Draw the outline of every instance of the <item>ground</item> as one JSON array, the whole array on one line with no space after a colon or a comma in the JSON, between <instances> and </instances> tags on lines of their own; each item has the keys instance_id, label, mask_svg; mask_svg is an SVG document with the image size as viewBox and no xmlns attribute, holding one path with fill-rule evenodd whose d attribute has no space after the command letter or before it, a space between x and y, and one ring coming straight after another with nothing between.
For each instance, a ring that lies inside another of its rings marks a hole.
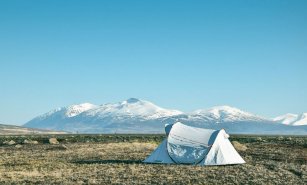
<instances>
[{"instance_id":1,"label":"ground","mask_svg":"<svg viewBox=\"0 0 307 185\"><path fill-rule=\"evenodd\" d=\"M164 137L163 135L63 135L59 136L0 136L0 184L307 184L307 137L281 136L242 136L244 135L231 136L231 141L239 141L239 147L245 146L237 149L247 163L242 165L216 166L207 166L203 167L197 166L181 165L145 164L141 162L158 146ZM50 137L56 137L60 143L59 145L52 145L47 142ZM22 144L25 139L30 140L36 140L40 144ZM17 143L13 145L1 144L5 141L9 141L13 140Z\"/></svg>"}]
</instances>

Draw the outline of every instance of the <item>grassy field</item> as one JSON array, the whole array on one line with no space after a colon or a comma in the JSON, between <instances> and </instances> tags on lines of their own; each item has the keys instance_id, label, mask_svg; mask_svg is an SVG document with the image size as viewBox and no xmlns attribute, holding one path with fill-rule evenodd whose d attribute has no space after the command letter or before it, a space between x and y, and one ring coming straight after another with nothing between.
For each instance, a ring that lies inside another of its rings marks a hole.
<instances>
[{"instance_id":1,"label":"grassy field","mask_svg":"<svg viewBox=\"0 0 307 185\"><path fill-rule=\"evenodd\" d=\"M285 136L281 137L275 136L247 136L239 135L231 136L231 141L237 141L247 147L247 151L238 147L240 153L247 163L243 165L217 166L208 166L206 167L183 165L144 164L141 162L154 150L164 137L164 135L72 135L50 136L37 136L0 136L0 184L307 184L307 137L303 137ZM56 137L60 143L59 145L52 145L47 142L50 137ZM38 141L38 144L23 144L25 139ZM16 143L12 145L3 144L3 142L12 140Z\"/></svg>"}]
</instances>

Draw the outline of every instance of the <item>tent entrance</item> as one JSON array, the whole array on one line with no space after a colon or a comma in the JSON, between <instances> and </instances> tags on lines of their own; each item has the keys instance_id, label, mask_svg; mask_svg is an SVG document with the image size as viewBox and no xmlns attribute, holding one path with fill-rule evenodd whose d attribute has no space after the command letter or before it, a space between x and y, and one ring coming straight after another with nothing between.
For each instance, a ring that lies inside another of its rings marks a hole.
<instances>
[{"instance_id":1,"label":"tent entrance","mask_svg":"<svg viewBox=\"0 0 307 185\"><path fill-rule=\"evenodd\" d=\"M171 158L175 163L182 164L197 164L203 160L207 154L209 150L209 148L205 147L193 147L189 146L179 145L168 143L167 147L168 153Z\"/></svg>"},{"instance_id":2,"label":"tent entrance","mask_svg":"<svg viewBox=\"0 0 307 185\"><path fill-rule=\"evenodd\" d=\"M196 140L186 138L182 136L176 135L177 134L171 132L168 136L167 149L168 153L170 157L175 163L188 164L197 164L205 158L205 157L208 153L210 149L210 146L205 143L200 142Z\"/></svg>"}]
</instances>

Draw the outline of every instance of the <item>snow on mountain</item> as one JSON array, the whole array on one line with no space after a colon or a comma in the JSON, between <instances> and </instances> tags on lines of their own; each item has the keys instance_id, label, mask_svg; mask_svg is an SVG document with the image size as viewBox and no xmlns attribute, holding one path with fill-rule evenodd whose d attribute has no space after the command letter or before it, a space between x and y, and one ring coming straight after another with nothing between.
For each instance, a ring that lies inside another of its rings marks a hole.
<instances>
[{"instance_id":1,"label":"snow on mountain","mask_svg":"<svg viewBox=\"0 0 307 185\"><path fill-rule=\"evenodd\" d=\"M292 124L295 125L307 125L307 113L302 113L304 114L299 115L298 120L294 123Z\"/></svg>"},{"instance_id":2,"label":"snow on mountain","mask_svg":"<svg viewBox=\"0 0 307 185\"><path fill-rule=\"evenodd\" d=\"M83 112L96 108L98 106L88 103L84 103L82 104L69 106L65 111L65 115L68 117L73 117L78 115Z\"/></svg>"},{"instance_id":3,"label":"snow on mountain","mask_svg":"<svg viewBox=\"0 0 307 185\"><path fill-rule=\"evenodd\" d=\"M111 103L99 105L95 105L88 103L59 108L37 117L26 123L24 126L34 128L57 130L62 130L71 132L88 133L163 133L165 124L172 123L176 121L180 121L186 124L203 128L220 129L224 128L231 133L276 134L282 133L293 134L307 134L307 126L292 126L281 124L275 124L285 121L282 117L273 121L241 110L230 106L221 106L198 110L190 113L185 113L177 110L173 110L162 108L148 101L131 98L118 103ZM306 115L302 114L297 121L294 125L304 125L306 122Z\"/></svg>"},{"instance_id":4,"label":"snow on mountain","mask_svg":"<svg viewBox=\"0 0 307 185\"><path fill-rule=\"evenodd\" d=\"M88 103L83 103L81 104L73 105L65 107L61 107L53 110L47 113L37 117L36 119L42 119L40 120L47 118L51 116L71 117L73 117L78 115L88 110L93 109L97 107L97 105L95 105Z\"/></svg>"},{"instance_id":5,"label":"snow on mountain","mask_svg":"<svg viewBox=\"0 0 307 185\"><path fill-rule=\"evenodd\" d=\"M209 109L200 109L195 111L190 114L191 117L199 117L218 122L222 122L239 121L245 121L250 120L255 121L260 120L264 120L266 119L261 117L250 113L242 111L242 110L233 107L227 106L217 106Z\"/></svg>"},{"instance_id":6,"label":"snow on mountain","mask_svg":"<svg viewBox=\"0 0 307 185\"><path fill-rule=\"evenodd\" d=\"M297 126L307 125L307 113L299 114L301 115L295 114L287 113L289 114L282 115L275 118L273 118L273 121L282 123L286 125L290 125Z\"/></svg>"},{"instance_id":7,"label":"snow on mountain","mask_svg":"<svg viewBox=\"0 0 307 185\"><path fill-rule=\"evenodd\" d=\"M295 122L297 120L298 116L297 114L287 113L287 114L279 116L275 118L273 118L273 121L279 122L284 124L291 125L291 123Z\"/></svg>"},{"instance_id":8,"label":"snow on mountain","mask_svg":"<svg viewBox=\"0 0 307 185\"><path fill-rule=\"evenodd\" d=\"M184 113L176 110L171 110L162 108L150 102L144 100L140 100L135 98L131 98L122 102L111 104L112 103L99 105L99 106L88 103L59 108L37 117L26 123L25 126L36 128L41 128L57 130L96 132L98 128L106 130L110 130L126 128L126 130L128 126L132 131L135 127L139 127L141 130L140 122L144 123L146 121L150 121L154 122L158 119L166 117L176 116ZM147 126L151 127L149 123Z\"/></svg>"},{"instance_id":9,"label":"snow on mountain","mask_svg":"<svg viewBox=\"0 0 307 185\"><path fill-rule=\"evenodd\" d=\"M109 116L118 117L140 117L144 119L155 119L163 117L175 116L176 115L182 114L184 113L176 110L171 110L162 108L148 101L136 99L137 98L131 98L125 101L113 104L104 104L86 112L82 115L91 116L97 116L101 118Z\"/></svg>"},{"instance_id":10,"label":"snow on mountain","mask_svg":"<svg viewBox=\"0 0 307 185\"><path fill-rule=\"evenodd\" d=\"M36 117L30 121L25 124L24 125L24 126L34 128L46 129L55 130L64 130L68 131L70 130L63 127L70 118L73 118L86 111L96 108L98 106L88 103L84 103L82 104L72 105L70 106L57 108L42 115ZM70 126L73 127L73 125Z\"/></svg>"}]
</instances>

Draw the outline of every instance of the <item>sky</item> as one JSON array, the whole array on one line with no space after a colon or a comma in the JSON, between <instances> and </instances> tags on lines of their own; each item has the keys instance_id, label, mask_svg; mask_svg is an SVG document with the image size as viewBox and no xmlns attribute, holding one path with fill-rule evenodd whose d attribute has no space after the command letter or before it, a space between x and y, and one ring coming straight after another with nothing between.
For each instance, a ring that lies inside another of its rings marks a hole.
<instances>
[{"instance_id":1,"label":"sky","mask_svg":"<svg viewBox=\"0 0 307 185\"><path fill-rule=\"evenodd\" d=\"M0 124L23 124L36 116L58 107L87 102L98 104L117 102L133 97L150 101L162 107L188 111L220 105L228 105L266 117L273 117L290 112L295 113L307 112L307 0L235 0L231 1L159 0L151 1L119 0L107 1L51 0L47 1L33 0L1 0L0 5Z\"/></svg>"}]
</instances>

